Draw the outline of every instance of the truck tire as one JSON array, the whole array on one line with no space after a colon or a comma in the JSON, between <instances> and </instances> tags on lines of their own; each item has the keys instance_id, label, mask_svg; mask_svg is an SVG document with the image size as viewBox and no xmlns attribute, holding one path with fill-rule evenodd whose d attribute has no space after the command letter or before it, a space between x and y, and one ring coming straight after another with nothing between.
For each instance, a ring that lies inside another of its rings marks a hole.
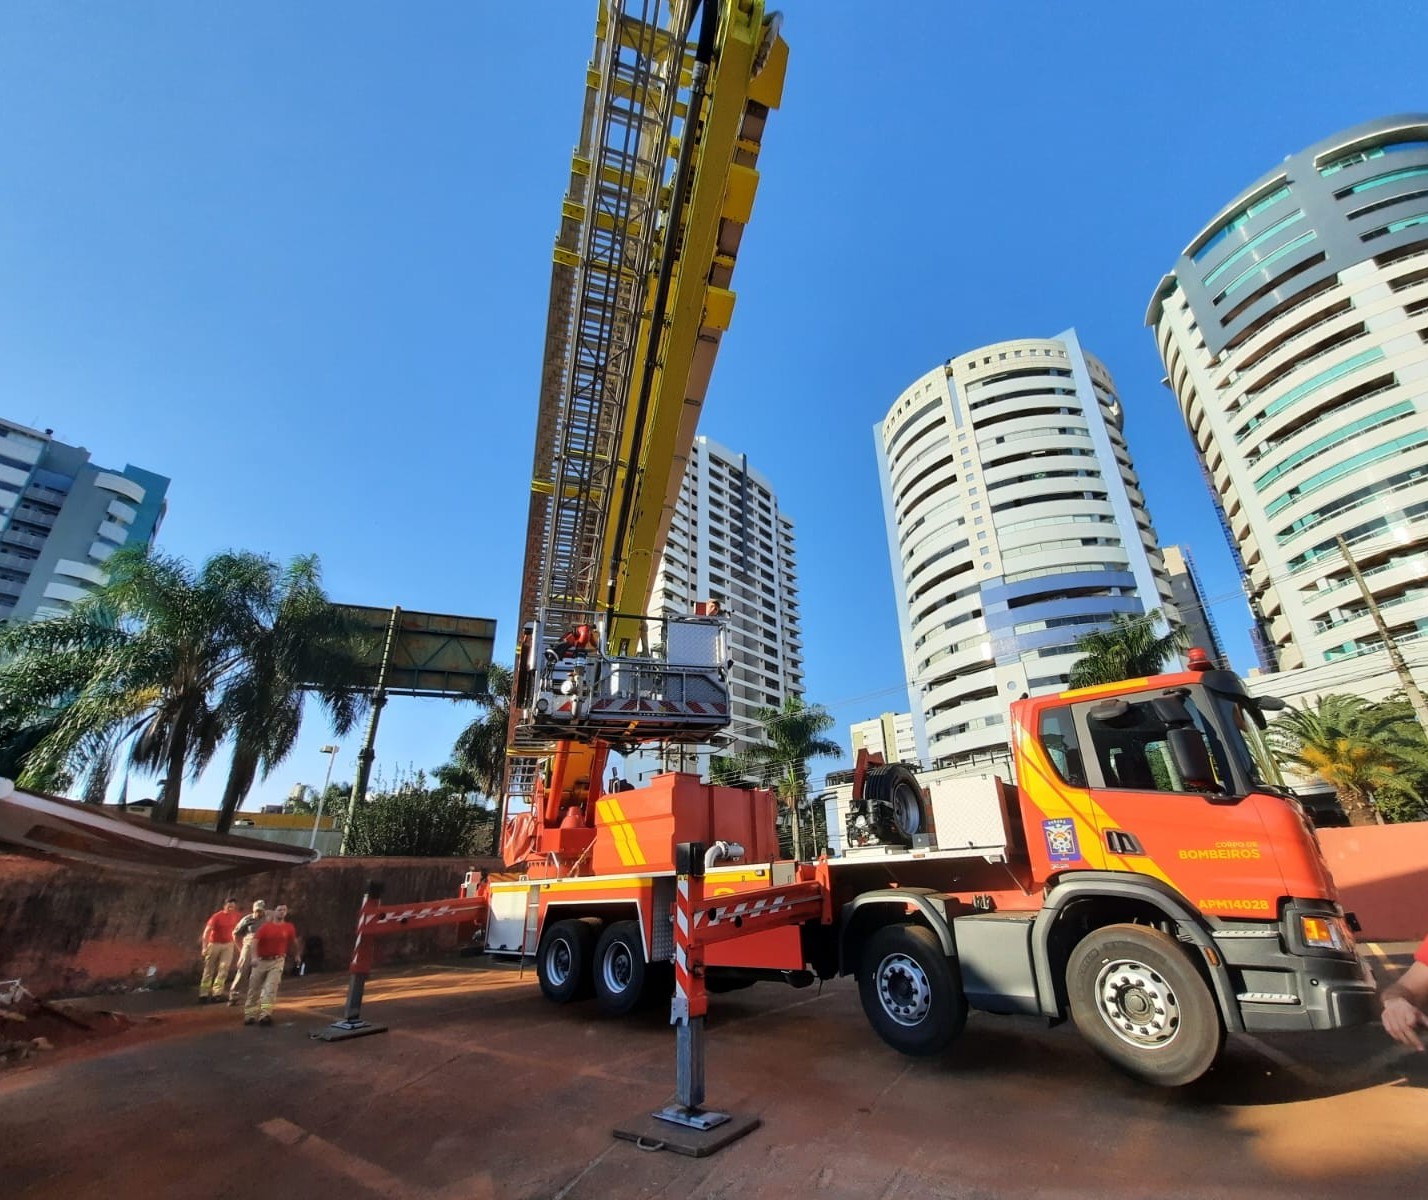
<instances>
[{"instance_id":1,"label":"truck tire","mask_svg":"<svg viewBox=\"0 0 1428 1200\"><path fill-rule=\"evenodd\" d=\"M962 1031L969 1011L957 969L944 953L938 937L926 926L898 923L881 927L870 937L863 949L858 979L860 996L865 1014L879 1036L893 1048L909 1056L929 1056L943 1051Z\"/></svg>"},{"instance_id":2,"label":"truck tire","mask_svg":"<svg viewBox=\"0 0 1428 1200\"><path fill-rule=\"evenodd\" d=\"M591 986L591 966L599 924L585 920L565 919L550 925L541 938L536 961L537 977L542 992L549 1000L561 1004L584 998L589 995Z\"/></svg>"},{"instance_id":3,"label":"truck tire","mask_svg":"<svg viewBox=\"0 0 1428 1200\"><path fill-rule=\"evenodd\" d=\"M1080 1033L1097 1052L1127 1073L1143 1081L1160 1086L1183 1086L1201 1077L1216 1062L1225 1041L1224 1026L1211 990L1178 942L1158 929L1119 923L1093 931L1073 948L1067 965L1066 982L1070 1011Z\"/></svg>"},{"instance_id":4,"label":"truck tire","mask_svg":"<svg viewBox=\"0 0 1428 1200\"><path fill-rule=\"evenodd\" d=\"M613 923L604 930L595 947L592 973L596 1001L601 1010L609 1015L620 1016L634 1011L645 999L650 973L644 954L640 928L636 921L627 920Z\"/></svg>"},{"instance_id":5,"label":"truck tire","mask_svg":"<svg viewBox=\"0 0 1428 1200\"><path fill-rule=\"evenodd\" d=\"M863 794L875 835L883 843L912 847L914 836L927 830L925 803L922 789L911 769L901 763L869 767L864 781Z\"/></svg>"}]
</instances>

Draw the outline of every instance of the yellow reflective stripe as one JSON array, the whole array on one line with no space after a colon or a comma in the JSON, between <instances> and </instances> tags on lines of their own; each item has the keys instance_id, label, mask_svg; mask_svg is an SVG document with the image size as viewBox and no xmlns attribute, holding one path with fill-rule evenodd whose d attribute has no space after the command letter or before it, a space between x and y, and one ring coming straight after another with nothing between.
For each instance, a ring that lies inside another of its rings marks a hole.
<instances>
[{"instance_id":1,"label":"yellow reflective stripe","mask_svg":"<svg viewBox=\"0 0 1428 1200\"><path fill-rule=\"evenodd\" d=\"M610 831L621 863L626 866L642 866L647 863L631 826L618 802L612 798L605 798L597 801L597 815Z\"/></svg>"}]
</instances>

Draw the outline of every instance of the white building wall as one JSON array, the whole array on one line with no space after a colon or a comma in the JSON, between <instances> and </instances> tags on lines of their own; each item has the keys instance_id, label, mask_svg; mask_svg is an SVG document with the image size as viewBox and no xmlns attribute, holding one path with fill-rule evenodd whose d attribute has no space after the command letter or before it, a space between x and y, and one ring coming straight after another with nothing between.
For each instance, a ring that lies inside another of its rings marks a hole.
<instances>
[{"instance_id":1,"label":"white building wall","mask_svg":"<svg viewBox=\"0 0 1428 1200\"><path fill-rule=\"evenodd\" d=\"M761 739L761 726L753 715L758 708L779 708L787 697L804 693L801 612L793 521L780 510L772 482L740 455L705 437L695 439L666 542L656 566L650 610L652 615L689 614L700 601L719 600L728 619L731 658L732 743L727 747L673 748L632 757L627 763L627 777L637 781L663 766L705 773L711 753L733 754Z\"/></svg>"},{"instance_id":2,"label":"white building wall","mask_svg":"<svg viewBox=\"0 0 1428 1200\"><path fill-rule=\"evenodd\" d=\"M1114 613L1140 613L1157 607L1176 618L1154 533L1124 437L1122 408L1110 373L1068 332L1056 338L1008 341L960 355L914 381L874 430L913 718L922 762L931 769L957 765L974 769L1004 755L1008 743L1007 704L1018 695L1060 690L1076 657L1075 637L1104 626Z\"/></svg>"},{"instance_id":3,"label":"white building wall","mask_svg":"<svg viewBox=\"0 0 1428 1200\"><path fill-rule=\"evenodd\" d=\"M1257 596L1281 671L1351 659L1382 643L1336 540L1348 542L1396 640L1411 641L1428 633L1428 398L1428 114L1372 121L1293 155L1229 204L1190 244L1156 291L1148 316L1174 393L1215 493L1252 594Z\"/></svg>"}]
</instances>

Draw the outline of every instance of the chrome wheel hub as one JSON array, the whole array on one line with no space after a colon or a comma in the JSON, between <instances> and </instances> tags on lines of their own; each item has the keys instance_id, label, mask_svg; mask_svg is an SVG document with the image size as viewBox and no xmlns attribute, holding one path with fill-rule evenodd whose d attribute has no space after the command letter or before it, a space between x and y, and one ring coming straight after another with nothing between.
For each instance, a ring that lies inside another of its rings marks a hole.
<instances>
[{"instance_id":1,"label":"chrome wheel hub","mask_svg":"<svg viewBox=\"0 0 1428 1200\"><path fill-rule=\"evenodd\" d=\"M1152 968L1133 960L1122 959L1106 963L1100 970L1095 987L1099 1010L1107 1025L1124 1041L1139 1048L1161 1048L1174 1040L1181 1026L1181 1014L1178 1000L1169 981Z\"/></svg>"},{"instance_id":2,"label":"chrome wheel hub","mask_svg":"<svg viewBox=\"0 0 1428 1200\"><path fill-rule=\"evenodd\" d=\"M571 970L572 956L571 945L562 937L551 944L546 953L546 975L553 985L560 986L568 980Z\"/></svg>"},{"instance_id":3,"label":"chrome wheel hub","mask_svg":"<svg viewBox=\"0 0 1428 1200\"><path fill-rule=\"evenodd\" d=\"M616 944L606 953L602 967L602 975L607 991L613 994L622 992L630 986L633 970L630 948L622 944Z\"/></svg>"},{"instance_id":4,"label":"chrome wheel hub","mask_svg":"<svg viewBox=\"0 0 1428 1200\"><path fill-rule=\"evenodd\" d=\"M884 958L878 967L876 977L878 994L884 1011L900 1025L915 1026L927 1017L932 1001L932 986L924 970L915 960L905 954L892 954Z\"/></svg>"}]
</instances>

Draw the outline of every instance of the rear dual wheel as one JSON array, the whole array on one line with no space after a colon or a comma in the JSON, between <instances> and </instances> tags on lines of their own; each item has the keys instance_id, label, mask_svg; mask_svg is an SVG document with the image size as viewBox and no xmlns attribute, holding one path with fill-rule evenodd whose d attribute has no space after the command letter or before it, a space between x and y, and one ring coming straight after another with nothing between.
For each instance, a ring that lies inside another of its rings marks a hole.
<instances>
[{"instance_id":1,"label":"rear dual wheel","mask_svg":"<svg viewBox=\"0 0 1428 1200\"><path fill-rule=\"evenodd\" d=\"M594 955L593 981L596 999L601 1011L611 1015L624 1015L638 1008L645 999L651 975L650 966L645 959L640 929L638 922L626 920L613 923L600 936Z\"/></svg>"},{"instance_id":2,"label":"rear dual wheel","mask_svg":"<svg viewBox=\"0 0 1428 1200\"><path fill-rule=\"evenodd\" d=\"M651 964L646 961L639 923L633 920L619 921L606 926L598 918L564 919L549 926L540 943L537 959L537 977L544 996L559 1004L585 999L593 994L601 1011L611 1015L624 1015L637 1009L646 999L658 993L660 983L668 973L662 963Z\"/></svg>"},{"instance_id":3,"label":"rear dual wheel","mask_svg":"<svg viewBox=\"0 0 1428 1200\"><path fill-rule=\"evenodd\" d=\"M585 998L591 993L591 967L601 924L597 919L563 919L550 925L542 936L537 953L537 977L542 993L551 1001L562 1004Z\"/></svg>"}]
</instances>

